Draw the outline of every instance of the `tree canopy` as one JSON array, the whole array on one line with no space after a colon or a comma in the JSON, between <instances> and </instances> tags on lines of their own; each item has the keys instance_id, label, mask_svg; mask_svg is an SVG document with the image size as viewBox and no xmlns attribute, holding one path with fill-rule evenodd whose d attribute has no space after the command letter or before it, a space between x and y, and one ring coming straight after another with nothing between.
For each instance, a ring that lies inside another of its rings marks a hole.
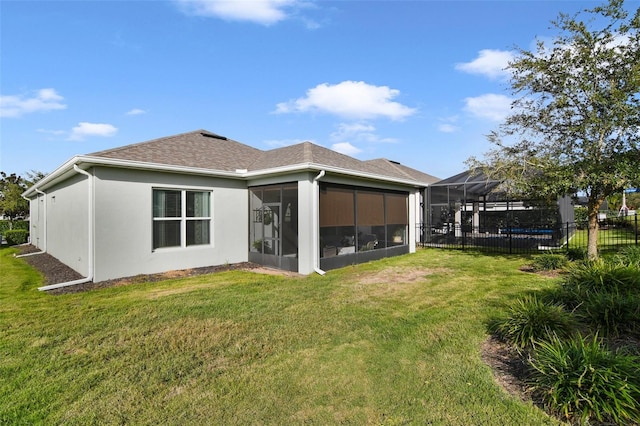
<instances>
[{"instance_id":1,"label":"tree canopy","mask_svg":"<svg viewBox=\"0 0 640 426\"><path fill-rule=\"evenodd\" d=\"M4 172L0 172L0 215L6 216L11 223L17 218L29 216L29 202L22 197L22 193L29 187L45 176L42 172L33 171L28 173L28 178L26 179L13 173L9 175Z\"/></svg>"},{"instance_id":2,"label":"tree canopy","mask_svg":"<svg viewBox=\"0 0 640 426\"><path fill-rule=\"evenodd\" d=\"M14 174L8 175L4 172L0 172L0 213L12 221L19 217L27 216L29 212L29 202L23 198L21 195L27 187L26 183L21 177Z\"/></svg>"},{"instance_id":3,"label":"tree canopy","mask_svg":"<svg viewBox=\"0 0 640 426\"><path fill-rule=\"evenodd\" d=\"M608 196L640 184L640 7L632 14L625 9L623 0L610 0L607 4L583 11L573 16L562 14L551 24L559 32L551 43L539 39L533 51L519 49L507 68L511 73L510 85L515 98L511 106L511 113L497 130L493 131L488 138L493 147L482 160L472 158L467 161L472 167L479 168L492 177L504 180L513 192L530 197L549 198L580 192L588 198L589 235L588 254L591 259L597 257L597 215L599 207Z\"/></svg>"}]
</instances>

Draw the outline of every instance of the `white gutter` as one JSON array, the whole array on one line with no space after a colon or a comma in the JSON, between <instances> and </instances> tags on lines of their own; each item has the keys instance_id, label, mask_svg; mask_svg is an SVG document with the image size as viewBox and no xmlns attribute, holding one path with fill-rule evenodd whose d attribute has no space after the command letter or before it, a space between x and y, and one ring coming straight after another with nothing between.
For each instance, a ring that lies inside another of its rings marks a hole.
<instances>
[{"instance_id":1,"label":"white gutter","mask_svg":"<svg viewBox=\"0 0 640 426\"><path fill-rule=\"evenodd\" d=\"M74 171L77 165L83 164L101 166L127 168L176 173L185 173L198 175L236 179L246 179L257 178L303 171L316 170L369 180L416 187L430 186L425 182L419 182L412 180L381 175L374 173L354 170L314 163L304 163L251 171L241 169L234 171L215 170L202 168L180 166L156 163L91 156L75 156L64 164L31 187L24 192L23 196L30 197L40 188L45 188L64 178L69 173Z\"/></svg>"},{"instance_id":2,"label":"white gutter","mask_svg":"<svg viewBox=\"0 0 640 426\"><path fill-rule=\"evenodd\" d=\"M326 272L319 268L319 261L320 257L319 244L319 186L318 182L326 173L324 169L313 179L313 195L314 199L313 204L313 246L314 244L313 253L314 271L320 275L325 275Z\"/></svg>"},{"instance_id":3,"label":"white gutter","mask_svg":"<svg viewBox=\"0 0 640 426\"><path fill-rule=\"evenodd\" d=\"M73 168L76 172L87 176L88 182L88 190L87 194L88 202L88 270L89 272L87 277L76 280L39 287L38 290L43 291L51 290L64 287L76 285L93 281L94 270L93 259L93 208L92 210L93 202L93 175L82 169L77 164L73 164Z\"/></svg>"}]
</instances>

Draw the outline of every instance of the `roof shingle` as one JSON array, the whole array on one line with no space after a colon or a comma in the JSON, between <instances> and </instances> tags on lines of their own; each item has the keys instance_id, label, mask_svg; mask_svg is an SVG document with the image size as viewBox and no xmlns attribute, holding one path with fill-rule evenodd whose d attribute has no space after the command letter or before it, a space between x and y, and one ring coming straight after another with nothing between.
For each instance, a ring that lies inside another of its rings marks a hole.
<instances>
[{"instance_id":1,"label":"roof shingle","mask_svg":"<svg viewBox=\"0 0 640 426\"><path fill-rule=\"evenodd\" d=\"M311 164L343 169L347 171L361 172L383 177L407 180L426 185L437 181L436 177L385 159L363 161L308 142L265 151L257 149L202 129L191 132L161 138L93 153L90 156L176 166L199 168L220 171L234 171L238 170L259 171L289 166Z\"/></svg>"}]
</instances>

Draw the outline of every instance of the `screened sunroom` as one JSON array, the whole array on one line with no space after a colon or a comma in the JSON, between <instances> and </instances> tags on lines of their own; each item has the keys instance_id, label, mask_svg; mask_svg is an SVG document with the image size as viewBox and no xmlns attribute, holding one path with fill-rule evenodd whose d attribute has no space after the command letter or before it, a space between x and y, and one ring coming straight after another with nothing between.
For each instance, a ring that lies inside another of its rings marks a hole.
<instances>
[{"instance_id":1,"label":"screened sunroom","mask_svg":"<svg viewBox=\"0 0 640 426\"><path fill-rule=\"evenodd\" d=\"M466 171L430 185L425 191L425 199L424 212L425 224L422 230L422 243L428 245L447 245L456 244L486 246L497 246L508 242L511 248L515 242L517 246L533 248L551 248L561 244L566 233L563 224L573 221L573 208L570 197L561 197L555 202L546 202L509 197L507 193L501 190L502 182L488 177L480 172Z\"/></svg>"}]
</instances>

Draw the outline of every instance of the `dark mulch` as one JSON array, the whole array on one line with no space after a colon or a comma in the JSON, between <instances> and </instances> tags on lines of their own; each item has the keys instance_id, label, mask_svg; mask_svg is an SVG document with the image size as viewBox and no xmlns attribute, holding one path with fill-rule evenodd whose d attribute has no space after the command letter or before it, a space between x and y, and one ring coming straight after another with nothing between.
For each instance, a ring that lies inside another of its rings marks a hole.
<instances>
[{"instance_id":1,"label":"dark mulch","mask_svg":"<svg viewBox=\"0 0 640 426\"><path fill-rule=\"evenodd\" d=\"M538 270L531 265L523 265L518 269L523 272L533 273L550 278L556 278L566 273L563 269L549 270Z\"/></svg>"},{"instance_id":2,"label":"dark mulch","mask_svg":"<svg viewBox=\"0 0 640 426\"><path fill-rule=\"evenodd\" d=\"M41 251L32 245L19 246L19 255L30 254L32 255L21 258L26 262L42 273L45 279L45 285L55 284L79 279L84 277L80 274L54 257L47 253L38 253Z\"/></svg>"},{"instance_id":3,"label":"dark mulch","mask_svg":"<svg viewBox=\"0 0 640 426\"><path fill-rule=\"evenodd\" d=\"M90 282L49 290L48 294L64 294L81 292L95 289L125 285L160 281L175 278L179 278L232 270L248 270L260 268L262 266L249 262L238 263L173 271L156 274L143 275L99 282ZM43 274L46 285L56 284L81 279L83 276L48 253L38 253L40 250L31 245L25 245L18 247L19 255L37 253L22 258L33 267Z\"/></svg>"},{"instance_id":4,"label":"dark mulch","mask_svg":"<svg viewBox=\"0 0 640 426\"><path fill-rule=\"evenodd\" d=\"M494 336L491 336L483 343L481 355L484 362L491 367L494 377L497 383L510 394L524 401L532 401L531 394L528 392L525 384L528 372L528 367L526 363L518 354L514 349Z\"/></svg>"}]
</instances>

